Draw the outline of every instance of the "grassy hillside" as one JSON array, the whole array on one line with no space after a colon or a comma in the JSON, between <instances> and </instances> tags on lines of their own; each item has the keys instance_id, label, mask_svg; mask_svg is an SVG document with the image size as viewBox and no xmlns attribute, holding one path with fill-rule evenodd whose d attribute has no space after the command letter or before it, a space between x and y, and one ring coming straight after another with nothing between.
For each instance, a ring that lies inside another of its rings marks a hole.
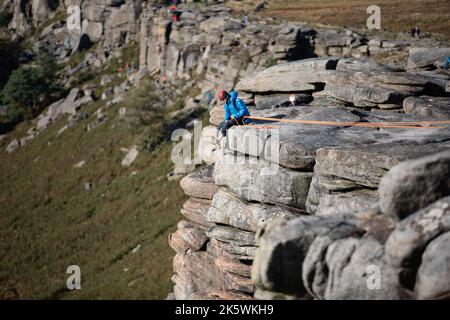
<instances>
[{"instance_id":1,"label":"grassy hillside","mask_svg":"<svg viewBox=\"0 0 450 320\"><path fill-rule=\"evenodd\" d=\"M263 12L264 15L297 21L360 28L365 28L368 15L365 9L370 5L375 4L380 6L382 13L381 28L387 30L397 32L408 32L416 23L420 27L423 33L428 32L435 34L441 34L450 40L450 21L449 17L450 5L450 1L446 0L381 0L377 1L365 0L268 0L266 8ZM250 4L247 8L252 8L261 1L245 1ZM235 8L243 10L242 4L235 4Z\"/></svg>"},{"instance_id":2,"label":"grassy hillside","mask_svg":"<svg viewBox=\"0 0 450 320\"><path fill-rule=\"evenodd\" d=\"M168 182L165 175L173 169L170 160L171 144L165 142L152 152L143 151L130 168L123 168L120 164L125 154L121 149L130 147L134 142L134 138L125 124L118 120L118 106L111 107L104 112L109 116L106 122L90 132L85 131L86 125L95 119L94 113L103 103L99 101L92 104L83 111L93 115L58 136L57 131L66 124L65 119L61 119L27 145L10 155L3 151L7 142L2 143L0 151L0 299L35 298L82 299L146 299L165 298L171 289L172 259L173 254L167 243L167 236L175 227L180 218L179 209L186 198L176 182ZM73 264L81 266L82 290L72 291L66 290L66 268ZM21 138L30 125L23 122L10 136ZM77 168L73 167L82 160L86 161L85 167ZM85 182L91 182L93 187L90 191L85 190Z\"/></svg>"}]
</instances>

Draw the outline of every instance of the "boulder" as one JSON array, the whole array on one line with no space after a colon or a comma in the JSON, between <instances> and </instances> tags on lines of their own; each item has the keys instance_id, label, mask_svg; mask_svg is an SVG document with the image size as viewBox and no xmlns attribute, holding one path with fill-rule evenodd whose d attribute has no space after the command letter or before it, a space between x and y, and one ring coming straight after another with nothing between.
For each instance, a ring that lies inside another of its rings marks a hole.
<instances>
[{"instance_id":1,"label":"boulder","mask_svg":"<svg viewBox=\"0 0 450 320\"><path fill-rule=\"evenodd\" d=\"M329 73L325 71L335 70L338 59L308 59L285 63L271 67L253 76L241 80L237 85L237 90L259 93L272 92L287 92L291 93L296 92L317 90L318 83L325 83Z\"/></svg>"},{"instance_id":2,"label":"boulder","mask_svg":"<svg viewBox=\"0 0 450 320\"><path fill-rule=\"evenodd\" d=\"M444 152L414 160L406 161L399 164L390 169L388 173L383 177L378 188L378 192L380 199L380 205L383 212L392 216L400 220L433 202L445 196L450 195L450 149Z\"/></svg>"},{"instance_id":3,"label":"boulder","mask_svg":"<svg viewBox=\"0 0 450 320\"><path fill-rule=\"evenodd\" d=\"M215 194L212 202L211 207L206 213L206 220L212 223L226 225L248 231L255 232L262 226L278 217L285 217L297 215L298 212L283 207L258 204L247 204L231 193L220 190Z\"/></svg>"},{"instance_id":4,"label":"boulder","mask_svg":"<svg viewBox=\"0 0 450 320\"><path fill-rule=\"evenodd\" d=\"M373 190L359 186L345 190L328 190L329 184L323 184L321 177L314 177L311 184L306 204L306 209L308 213L324 216L333 215L340 213L354 213L356 214L370 208L376 208L378 199L376 192Z\"/></svg>"},{"instance_id":5,"label":"boulder","mask_svg":"<svg viewBox=\"0 0 450 320\"><path fill-rule=\"evenodd\" d=\"M111 76L107 75L103 75L101 79L100 84L102 86L104 86L112 82L112 80Z\"/></svg>"},{"instance_id":6,"label":"boulder","mask_svg":"<svg viewBox=\"0 0 450 320\"><path fill-rule=\"evenodd\" d=\"M242 263L241 261L237 260L235 260L220 256L222 257L216 257L215 262L216 266L221 272L225 272L234 274L239 275L243 277L250 278L251 276L251 265Z\"/></svg>"},{"instance_id":7,"label":"boulder","mask_svg":"<svg viewBox=\"0 0 450 320\"><path fill-rule=\"evenodd\" d=\"M212 199L217 190L216 186L213 179L213 166L205 166L205 167L185 177L180 181L180 185L184 192L188 195L194 197L205 199Z\"/></svg>"},{"instance_id":8,"label":"boulder","mask_svg":"<svg viewBox=\"0 0 450 320\"><path fill-rule=\"evenodd\" d=\"M416 279L418 270L422 263L425 263L425 258L431 262L430 253L436 253L443 256L444 252L437 253L434 249L436 247L431 247L429 253L424 258L423 254L432 240L433 242L437 237L450 231L450 196L439 200L425 208L411 215L400 221L389 237L386 243L386 255L389 262L393 267L401 285L412 292L416 285ZM424 296L431 292L427 287L422 287ZM426 271L432 266L425 264L424 267ZM440 259L438 256L432 259Z\"/></svg>"},{"instance_id":9,"label":"boulder","mask_svg":"<svg viewBox=\"0 0 450 320\"><path fill-rule=\"evenodd\" d=\"M201 137L199 142L198 149L199 154L204 162L208 164L214 164L218 155L221 151L220 144L217 138L218 131L215 126L208 126L203 128Z\"/></svg>"},{"instance_id":10,"label":"boulder","mask_svg":"<svg viewBox=\"0 0 450 320\"><path fill-rule=\"evenodd\" d=\"M212 202L207 200L199 198L191 197L183 204L183 206L181 210L181 214L189 221L193 222L200 226L207 227L211 225L206 219L207 212L209 209Z\"/></svg>"},{"instance_id":11,"label":"boulder","mask_svg":"<svg viewBox=\"0 0 450 320\"><path fill-rule=\"evenodd\" d=\"M343 234L347 237L361 232L357 227L348 220L331 217L327 218L311 216L304 216L290 219L281 218L274 221L260 229L257 235L257 243L259 246L252 268L252 279L258 288L269 291L280 292L302 298L311 298L303 284L302 277L302 266L310 246L318 236Z\"/></svg>"},{"instance_id":12,"label":"boulder","mask_svg":"<svg viewBox=\"0 0 450 320\"><path fill-rule=\"evenodd\" d=\"M406 114L410 114L437 119L447 120L450 119L450 97L439 97L422 96L418 97L410 97L406 98L403 102L403 108Z\"/></svg>"},{"instance_id":13,"label":"boulder","mask_svg":"<svg viewBox=\"0 0 450 320\"><path fill-rule=\"evenodd\" d=\"M434 95L442 95L445 91L446 80L432 75L416 74L395 70L368 60L343 59L338 62L335 72L331 73L326 80L325 93L334 98L359 107L375 107L381 105L401 104L404 98L409 96L423 94L427 92L433 92Z\"/></svg>"},{"instance_id":14,"label":"boulder","mask_svg":"<svg viewBox=\"0 0 450 320\"><path fill-rule=\"evenodd\" d=\"M208 229L206 233L209 238L214 238L222 242L237 243L241 246L256 246L255 238L255 234L252 232L245 231L235 228L227 226L213 226Z\"/></svg>"},{"instance_id":15,"label":"boulder","mask_svg":"<svg viewBox=\"0 0 450 320\"><path fill-rule=\"evenodd\" d=\"M83 20L82 27L82 32L86 34L92 42L96 43L102 39L104 30L103 23L101 22L97 22L85 20Z\"/></svg>"},{"instance_id":16,"label":"boulder","mask_svg":"<svg viewBox=\"0 0 450 320\"><path fill-rule=\"evenodd\" d=\"M292 106L292 102L290 100L290 94L284 94L259 95L255 95L255 104L257 109L267 109L281 107L287 107ZM307 94L296 94L295 97L296 104L307 104L313 100L312 96Z\"/></svg>"},{"instance_id":17,"label":"boulder","mask_svg":"<svg viewBox=\"0 0 450 320\"><path fill-rule=\"evenodd\" d=\"M417 299L435 300L440 299L448 300L450 296L450 232L446 232L435 239L427 246L422 256L422 262L417 273L415 291Z\"/></svg>"},{"instance_id":18,"label":"boulder","mask_svg":"<svg viewBox=\"0 0 450 320\"><path fill-rule=\"evenodd\" d=\"M281 204L299 208L305 208L305 204L312 176L312 172L300 172L284 168L275 163L251 157L247 158L242 155L234 155L231 153L227 152L220 155L214 168L214 179L216 184L220 186L225 186L240 197L248 201L256 201L264 203Z\"/></svg>"},{"instance_id":19,"label":"boulder","mask_svg":"<svg viewBox=\"0 0 450 320\"><path fill-rule=\"evenodd\" d=\"M216 257L224 256L224 257L235 260L243 260L250 261L254 259L255 254L257 247L255 246L242 246L237 243L232 242L226 243L218 240L212 237L208 243L207 252Z\"/></svg>"},{"instance_id":20,"label":"boulder","mask_svg":"<svg viewBox=\"0 0 450 320\"><path fill-rule=\"evenodd\" d=\"M378 242L372 239L357 239L349 237L349 238L338 240L329 245L325 252L325 258L326 264L325 268L320 271L319 281L323 281L325 273L327 276L327 282L324 295L318 297L330 300L398 300L401 296L397 277L393 269L386 260L384 254L384 247ZM321 250L325 250L322 246Z\"/></svg>"},{"instance_id":21,"label":"boulder","mask_svg":"<svg viewBox=\"0 0 450 320\"><path fill-rule=\"evenodd\" d=\"M422 48L416 47L418 48L411 48L409 52L409 56L407 64L407 69L435 69L434 65L436 62L443 63L445 58L450 56L450 48Z\"/></svg>"},{"instance_id":22,"label":"boulder","mask_svg":"<svg viewBox=\"0 0 450 320\"><path fill-rule=\"evenodd\" d=\"M44 115L38 119L36 126L36 129L41 132L47 129L50 124L52 123L53 119L51 116L47 115Z\"/></svg>"},{"instance_id":23,"label":"boulder","mask_svg":"<svg viewBox=\"0 0 450 320\"><path fill-rule=\"evenodd\" d=\"M190 222L184 221L180 221L178 225L177 231L169 236L169 244L173 243L172 244L172 248L179 253L186 253L186 247L193 252L199 251L204 247L208 240L208 238L204 230L200 227ZM185 244L186 246L182 245Z\"/></svg>"},{"instance_id":24,"label":"boulder","mask_svg":"<svg viewBox=\"0 0 450 320\"><path fill-rule=\"evenodd\" d=\"M28 135L20 139L19 143L22 148L24 146L34 139L34 135Z\"/></svg>"},{"instance_id":25,"label":"boulder","mask_svg":"<svg viewBox=\"0 0 450 320\"><path fill-rule=\"evenodd\" d=\"M14 152L18 149L19 149L20 145L20 144L19 140L15 139L11 141L6 148L6 151L10 154Z\"/></svg>"},{"instance_id":26,"label":"boulder","mask_svg":"<svg viewBox=\"0 0 450 320\"><path fill-rule=\"evenodd\" d=\"M48 0L32 0L31 7L33 22L37 25L47 20L48 19L51 12L51 10L48 4Z\"/></svg>"},{"instance_id":27,"label":"boulder","mask_svg":"<svg viewBox=\"0 0 450 320\"><path fill-rule=\"evenodd\" d=\"M191 294L195 292L207 292L216 289L222 289L220 275L215 265L215 258L205 251L193 252L189 251L184 254L176 254L173 261L173 267L176 274L174 291L177 300L182 300L187 298Z\"/></svg>"},{"instance_id":28,"label":"boulder","mask_svg":"<svg viewBox=\"0 0 450 320\"><path fill-rule=\"evenodd\" d=\"M131 165L136 159L139 154L139 151L137 146L133 146L128 152L124 158L121 163L122 166L127 167L131 166Z\"/></svg>"},{"instance_id":29,"label":"boulder","mask_svg":"<svg viewBox=\"0 0 450 320\"><path fill-rule=\"evenodd\" d=\"M211 109L210 113L210 117L209 122L212 124L217 125L221 124L224 120L225 113L224 110L223 106L219 105L218 105Z\"/></svg>"}]
</instances>

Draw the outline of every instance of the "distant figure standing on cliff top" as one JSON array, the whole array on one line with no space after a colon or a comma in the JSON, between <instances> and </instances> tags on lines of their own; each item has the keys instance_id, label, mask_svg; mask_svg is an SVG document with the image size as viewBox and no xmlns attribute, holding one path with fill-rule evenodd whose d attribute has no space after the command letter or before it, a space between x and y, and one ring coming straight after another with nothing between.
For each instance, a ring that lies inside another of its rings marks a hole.
<instances>
[{"instance_id":1,"label":"distant figure standing on cliff top","mask_svg":"<svg viewBox=\"0 0 450 320\"><path fill-rule=\"evenodd\" d=\"M225 102L224 107L225 115L224 120L218 127L219 132L222 136L226 136L226 131L233 126L238 125L243 125L249 123L249 119L246 119L250 114L245 104L242 100L237 98L238 94L236 91L232 91L229 93L223 90L221 90L218 95L218 99Z\"/></svg>"},{"instance_id":2,"label":"distant figure standing on cliff top","mask_svg":"<svg viewBox=\"0 0 450 320\"><path fill-rule=\"evenodd\" d=\"M419 39L420 34L420 30L418 26L416 25L411 31L411 36L414 38Z\"/></svg>"},{"instance_id":3,"label":"distant figure standing on cliff top","mask_svg":"<svg viewBox=\"0 0 450 320\"><path fill-rule=\"evenodd\" d=\"M247 11L245 11L244 14L242 22L245 26L247 26L249 22L249 17Z\"/></svg>"}]
</instances>

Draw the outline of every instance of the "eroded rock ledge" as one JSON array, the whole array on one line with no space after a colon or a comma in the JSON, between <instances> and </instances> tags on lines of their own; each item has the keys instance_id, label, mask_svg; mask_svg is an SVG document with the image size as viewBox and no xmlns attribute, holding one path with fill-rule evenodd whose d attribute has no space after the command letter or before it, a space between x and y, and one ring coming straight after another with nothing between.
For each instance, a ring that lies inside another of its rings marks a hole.
<instances>
[{"instance_id":1,"label":"eroded rock ledge","mask_svg":"<svg viewBox=\"0 0 450 320\"><path fill-rule=\"evenodd\" d=\"M185 273L202 262L202 277L188 276L182 280L175 278L177 299L194 298L211 291L222 291L259 299L378 299L445 298L450 294L450 283L436 279L447 279L450 266L442 260L449 255L444 247L448 239L450 203L450 143L449 124L440 124L438 128L397 128L311 125L292 123L255 121L254 125L231 128L223 141L216 141L214 127L205 127L200 145L209 166L183 179L181 183L187 195L207 198L201 211L196 227L202 241L194 240L182 250L177 249L177 258L187 266L180 272ZM387 91L403 99L420 95L429 89L442 100L448 99L440 82L430 75L416 77L404 72L393 71L364 60L337 60L336 69L327 70L326 59L298 61L267 69L249 81L273 80L266 84L270 93L282 91L277 80L278 70L289 70L297 81L293 92L303 92L309 68L317 74L316 66L328 73L321 90L307 93L313 95L313 103L308 105L252 109L253 116L295 120L330 120L356 124L426 122L435 118L379 109L375 99L377 90ZM376 105L369 109L356 106L352 100L341 105L327 88L337 72L350 72L357 68L368 75L363 82L354 84L372 88L359 100L371 101ZM372 272L380 272L380 289L370 286ZM260 94L244 80L237 86L251 93ZM192 231L182 224L176 234L188 238ZM383 69L383 85L372 71ZM191 285L186 281L198 281L203 287ZM295 76L297 67L303 71ZM185 206L195 201L192 197Z\"/></svg>"},{"instance_id":2,"label":"eroded rock ledge","mask_svg":"<svg viewBox=\"0 0 450 320\"><path fill-rule=\"evenodd\" d=\"M442 299L450 295L449 268L448 260L450 173L450 124L397 127L403 123L448 120L449 74L440 70L439 59L448 48L411 50L408 63L396 67L377 64L367 55L383 45L374 40L363 39L350 32L345 34L354 40L340 41L341 32L327 33L294 26L262 25L240 30L233 17L211 9L207 12L184 12L187 21L172 25L170 37L160 52L152 52L166 27L164 15L152 16L144 28L148 31L141 62L155 70L164 71L173 82L204 72L205 80L200 84L203 91L220 87L237 89L254 116L279 119L337 121L347 124L329 126L279 122L255 121L252 125L231 128L224 139L217 141L215 126L204 127L199 149L207 166L181 180L181 186L189 198L181 210L183 220L168 241L177 254L174 260L174 299ZM223 118L222 106L218 105L210 113L210 124L217 125ZM389 47L393 50L408 50L408 43ZM266 69L268 59L276 59L281 63ZM255 52L244 64L240 53ZM195 38L197 46L186 45L188 37ZM296 105L292 105L288 97L296 94ZM197 32L197 28L212 31L205 35ZM389 123L395 127L388 128L377 123ZM232 45L233 56L224 50ZM307 51L319 57L308 59ZM353 124L375 124L371 128Z\"/></svg>"}]
</instances>

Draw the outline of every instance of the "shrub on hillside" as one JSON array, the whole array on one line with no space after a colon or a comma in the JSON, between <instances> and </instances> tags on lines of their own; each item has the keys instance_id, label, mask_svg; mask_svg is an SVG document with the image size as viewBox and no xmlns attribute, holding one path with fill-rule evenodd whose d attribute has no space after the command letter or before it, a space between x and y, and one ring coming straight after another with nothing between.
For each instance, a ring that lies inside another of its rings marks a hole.
<instances>
[{"instance_id":1,"label":"shrub on hillside","mask_svg":"<svg viewBox=\"0 0 450 320\"><path fill-rule=\"evenodd\" d=\"M127 120L127 125L131 132L138 137L138 142L141 146L151 150L157 145L166 137L165 118L166 113L161 102L161 98L155 94L154 85L153 87L152 79L145 79L140 86L130 93L126 103L129 110Z\"/></svg>"},{"instance_id":2,"label":"shrub on hillside","mask_svg":"<svg viewBox=\"0 0 450 320\"><path fill-rule=\"evenodd\" d=\"M12 114L20 114L28 118L34 117L46 106L58 97L61 90L57 84L57 70L55 66L54 58L49 54L45 52L40 52L34 64L32 65L24 65L13 71L2 91L2 99L4 103L8 104Z\"/></svg>"}]
</instances>

